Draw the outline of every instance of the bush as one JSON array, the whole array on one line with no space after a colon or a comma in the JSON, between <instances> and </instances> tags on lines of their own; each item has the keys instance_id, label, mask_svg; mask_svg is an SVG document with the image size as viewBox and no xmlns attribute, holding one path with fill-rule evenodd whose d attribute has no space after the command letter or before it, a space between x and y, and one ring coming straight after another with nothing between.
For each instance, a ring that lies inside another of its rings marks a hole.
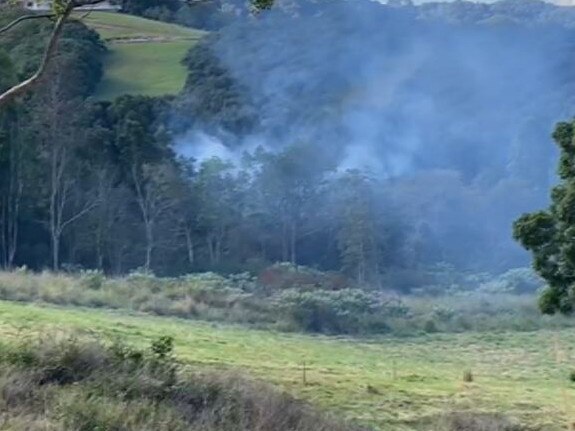
<instances>
[{"instance_id":1,"label":"bush","mask_svg":"<svg viewBox=\"0 0 575 431\"><path fill-rule=\"evenodd\" d=\"M386 301L378 295L357 289L347 289L336 291L319 290L315 291L292 290L284 291L279 297L278 302L279 307L284 313L287 320L291 322L299 329L310 332L360 334L364 333L385 332L390 328L385 319L406 314L405 306L400 303L391 303Z\"/></svg>"},{"instance_id":2,"label":"bush","mask_svg":"<svg viewBox=\"0 0 575 431\"><path fill-rule=\"evenodd\" d=\"M528 268L517 268L506 272L494 279L481 285L480 289L486 292L493 293L508 293L519 294L534 293L541 289L544 285L544 281L532 270Z\"/></svg>"},{"instance_id":3,"label":"bush","mask_svg":"<svg viewBox=\"0 0 575 431\"><path fill-rule=\"evenodd\" d=\"M88 289L93 290L100 290L105 282L105 277L102 271L95 270L89 270L80 272L80 281L82 286Z\"/></svg>"},{"instance_id":4,"label":"bush","mask_svg":"<svg viewBox=\"0 0 575 431\"><path fill-rule=\"evenodd\" d=\"M336 290L349 289L352 283L344 276L338 273L322 272L308 267L295 265L288 263L278 263L261 271L258 277L258 282L261 287L268 291L274 291L297 288L303 290Z\"/></svg>"},{"instance_id":5,"label":"bush","mask_svg":"<svg viewBox=\"0 0 575 431\"><path fill-rule=\"evenodd\" d=\"M471 370L465 370L463 374L463 381L467 383L470 383L474 381L474 376Z\"/></svg>"}]
</instances>

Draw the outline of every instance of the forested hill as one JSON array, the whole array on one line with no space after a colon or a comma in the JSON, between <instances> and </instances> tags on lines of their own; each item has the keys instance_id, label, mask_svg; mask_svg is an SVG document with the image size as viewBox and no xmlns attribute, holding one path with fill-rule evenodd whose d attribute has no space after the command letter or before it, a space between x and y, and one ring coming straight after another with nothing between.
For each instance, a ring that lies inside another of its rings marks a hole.
<instances>
[{"instance_id":1,"label":"forested hill","mask_svg":"<svg viewBox=\"0 0 575 431\"><path fill-rule=\"evenodd\" d=\"M388 6L366 1L295 1L246 20L241 7L223 19L220 10L203 11L211 29L220 29L190 51L184 61L189 73L185 90L176 97L129 96L98 103L90 98L100 79L106 48L96 33L80 23L70 24L53 77L43 88L2 114L0 255L5 266L99 269L111 273L127 273L141 266L162 275L204 270L232 272L256 271L274 262L285 261L344 273L359 283L402 289L433 285L429 268L500 272L527 264L527 258L511 240L511 222L519 213L540 206L552 181L555 151L548 136L555 122L574 113L572 64L573 10L530 1L506 1L493 6L458 2L448 5ZM49 31L47 22L27 24L1 41L2 80L14 73L24 77L41 51L41 35ZM179 22L180 3L164 14L153 16L153 5L129 12L153 18Z\"/></svg>"},{"instance_id":2,"label":"forested hill","mask_svg":"<svg viewBox=\"0 0 575 431\"><path fill-rule=\"evenodd\" d=\"M370 210L377 214L365 230L353 234L379 243L365 254L385 257L378 268L386 268L392 255L407 266L445 261L462 268L492 271L527 264L526 254L511 239L511 224L518 214L545 204L548 187L555 182L556 150L550 136L556 121L573 115L573 21L575 9L561 8L538 1L506 1L491 5L462 2L416 6L384 6L375 2L296 2L293 10L273 10L256 22L237 22L189 53L187 61L191 71L187 88L181 98L182 113L177 125L188 131L177 138L178 149L184 154L202 158L217 154L239 162L242 151L255 149L258 145L277 150L301 141L318 150L313 164L325 180L331 170L359 169L375 183L370 208L346 217L364 217ZM334 220L343 213L330 207L320 225L346 225ZM309 250L309 227L300 226L302 249ZM311 221L323 205L312 204L303 219ZM406 230L392 224L398 219L407 225ZM357 249L345 258L357 259Z\"/></svg>"}]
</instances>

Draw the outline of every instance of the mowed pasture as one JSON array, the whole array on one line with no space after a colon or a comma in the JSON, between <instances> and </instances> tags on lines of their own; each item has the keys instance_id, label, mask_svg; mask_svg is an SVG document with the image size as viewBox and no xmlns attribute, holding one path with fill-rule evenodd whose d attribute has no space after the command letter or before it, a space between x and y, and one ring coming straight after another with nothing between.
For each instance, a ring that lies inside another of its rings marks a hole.
<instances>
[{"instance_id":1,"label":"mowed pasture","mask_svg":"<svg viewBox=\"0 0 575 431\"><path fill-rule=\"evenodd\" d=\"M302 399L346 417L357 419L378 429L434 429L439 417L447 412L462 411L487 412L502 412L530 427L554 430L564 429L575 420L575 384L568 378L575 365L575 332L571 330L542 331L522 333L431 335L407 338L352 339L280 333L175 319L78 308L65 308L6 302L0 302L0 332L4 341L16 341L72 333L82 336L100 336L111 340L119 338L138 346L146 345L159 336L174 336L178 358L192 367L233 370L270 382ZM464 374L472 376L472 381L465 381Z\"/></svg>"},{"instance_id":2,"label":"mowed pasture","mask_svg":"<svg viewBox=\"0 0 575 431\"><path fill-rule=\"evenodd\" d=\"M110 100L119 96L128 94L133 95L160 96L178 93L183 87L186 77L186 69L181 63L188 50L204 36L205 32L119 13L92 12L88 14L77 15L86 25L98 32L107 45L109 51L104 66L104 77L97 90L95 97L104 100Z\"/></svg>"}]
</instances>

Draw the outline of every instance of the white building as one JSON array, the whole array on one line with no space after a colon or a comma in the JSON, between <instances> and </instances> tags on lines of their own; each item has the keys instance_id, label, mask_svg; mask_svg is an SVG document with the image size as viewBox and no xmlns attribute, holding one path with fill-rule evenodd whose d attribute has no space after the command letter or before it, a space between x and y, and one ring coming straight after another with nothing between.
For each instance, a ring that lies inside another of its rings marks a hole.
<instances>
[{"instance_id":1,"label":"white building","mask_svg":"<svg viewBox=\"0 0 575 431\"><path fill-rule=\"evenodd\" d=\"M51 0L22 0L23 6L27 9L33 11L49 11L52 9L53 1ZM122 8L119 4L115 4L113 1L107 0L101 2L94 5L78 7L76 10L83 10L106 11L111 11L116 12L121 10Z\"/></svg>"}]
</instances>

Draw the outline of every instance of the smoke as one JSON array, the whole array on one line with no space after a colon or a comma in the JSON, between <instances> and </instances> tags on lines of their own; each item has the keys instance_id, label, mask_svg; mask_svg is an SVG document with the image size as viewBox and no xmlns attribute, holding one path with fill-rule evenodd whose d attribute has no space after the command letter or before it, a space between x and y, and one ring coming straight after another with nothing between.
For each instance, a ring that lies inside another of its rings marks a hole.
<instances>
[{"instance_id":1,"label":"smoke","mask_svg":"<svg viewBox=\"0 0 575 431\"><path fill-rule=\"evenodd\" d=\"M199 130L194 130L179 139L175 147L175 149L178 153L187 158L191 158L202 161L212 158L219 158L225 160L234 161L238 158L236 152L225 145L218 137L210 135L203 131Z\"/></svg>"},{"instance_id":2,"label":"smoke","mask_svg":"<svg viewBox=\"0 0 575 431\"><path fill-rule=\"evenodd\" d=\"M216 156L234 160L256 141L271 150L302 142L315 145L339 160L339 169L366 168L381 178L393 178L399 191L404 180L412 190L413 178L422 178L419 193L426 195L426 173L430 181L436 181L437 172L448 172L461 181L457 188L438 195L444 209L431 227L441 241L458 241L469 225L483 245L501 243L504 265L526 264L525 256L510 238L511 223L521 212L545 205L548 187L552 184L556 152L549 136L555 123L574 114L572 67L564 60L572 55L573 32L563 27L530 22L523 24L489 14L488 6L459 2L451 8L391 7L367 0L344 1L292 3L289 15L280 10L267 12L255 19L225 28L210 48L235 81L247 92L258 113L258 124L247 137L226 141L196 129L189 132L178 141L180 151L200 159ZM459 200L448 192L480 197L482 204L479 215L465 208L451 206L450 200ZM521 201L505 200L505 192L523 197ZM486 220L492 220L483 230L479 225ZM462 227L454 233L450 226Z\"/></svg>"}]
</instances>

